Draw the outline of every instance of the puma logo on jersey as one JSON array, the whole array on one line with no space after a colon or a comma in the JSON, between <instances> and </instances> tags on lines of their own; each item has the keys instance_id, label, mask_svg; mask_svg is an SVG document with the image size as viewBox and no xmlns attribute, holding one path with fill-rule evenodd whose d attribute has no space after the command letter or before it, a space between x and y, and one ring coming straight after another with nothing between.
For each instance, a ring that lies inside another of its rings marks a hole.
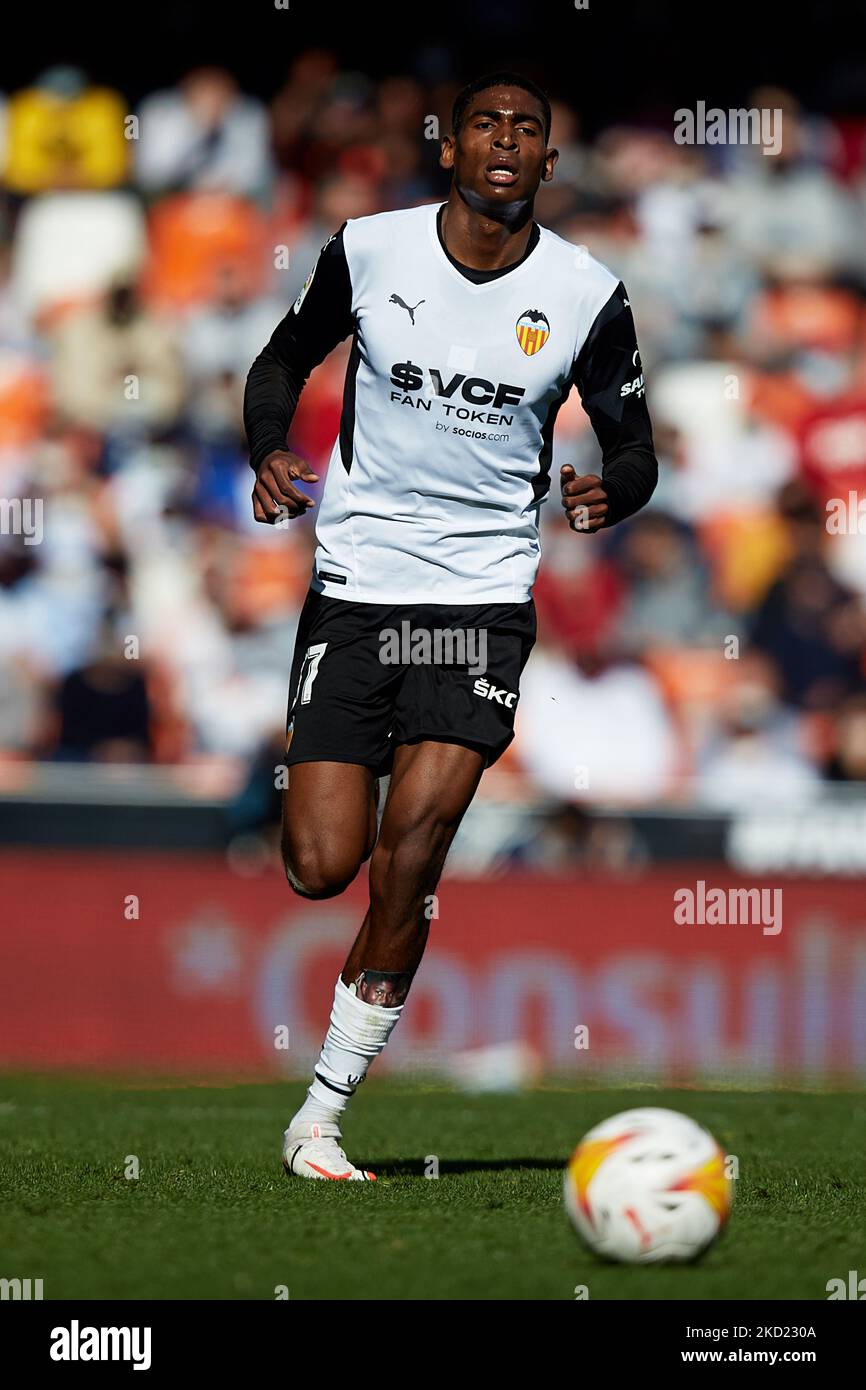
<instances>
[{"instance_id":1,"label":"puma logo on jersey","mask_svg":"<svg viewBox=\"0 0 866 1390\"><path fill-rule=\"evenodd\" d=\"M503 688L498 688L482 677L475 681L473 689L475 694L483 698L495 701L510 709L518 697L516 693L508 692Z\"/></svg>"},{"instance_id":2,"label":"puma logo on jersey","mask_svg":"<svg viewBox=\"0 0 866 1390\"><path fill-rule=\"evenodd\" d=\"M409 306L399 295L392 293L388 302L395 304L405 309L409 315L413 327L415 323L414 313L417 308L426 301L423 299L414 306Z\"/></svg>"}]
</instances>

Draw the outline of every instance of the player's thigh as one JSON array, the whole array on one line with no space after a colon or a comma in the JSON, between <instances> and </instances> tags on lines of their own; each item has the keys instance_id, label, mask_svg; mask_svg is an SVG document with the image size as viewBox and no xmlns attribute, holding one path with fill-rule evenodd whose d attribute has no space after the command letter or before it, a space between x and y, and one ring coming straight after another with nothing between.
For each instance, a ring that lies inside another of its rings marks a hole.
<instances>
[{"instance_id":1,"label":"player's thigh","mask_svg":"<svg viewBox=\"0 0 866 1390\"><path fill-rule=\"evenodd\" d=\"M375 777L369 767L353 763L330 761L311 761L292 764L288 770L288 784L283 793L283 849L286 856L299 870L303 879L305 866L311 866L330 877L353 877L361 863L369 856L376 836Z\"/></svg>"}]
</instances>

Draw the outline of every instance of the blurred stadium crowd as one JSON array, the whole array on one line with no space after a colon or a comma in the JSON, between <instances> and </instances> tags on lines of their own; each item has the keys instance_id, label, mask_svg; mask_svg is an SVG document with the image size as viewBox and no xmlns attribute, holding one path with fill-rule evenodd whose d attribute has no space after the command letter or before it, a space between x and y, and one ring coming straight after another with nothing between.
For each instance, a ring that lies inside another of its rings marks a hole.
<instances>
[{"instance_id":1,"label":"blurred stadium crowd","mask_svg":"<svg viewBox=\"0 0 866 1390\"><path fill-rule=\"evenodd\" d=\"M201 69L129 110L122 92L93 86L81 70L54 68L0 102L0 491L6 507L0 545L0 758L9 778L31 759L222 766L268 783L281 753L292 641L312 562L312 518L275 530L254 524L241 407L246 371L301 287L323 241L347 218L448 196L429 116L446 123L458 82L426 87L407 72L377 83L320 50L301 53L268 103L241 91L228 71ZM622 527L590 539L568 531L555 491L543 512L543 561L536 589L540 640L525 677L514 745L481 785L488 795L540 795L562 805L673 802L728 807L811 798L829 782L866 780L866 514L859 532L857 502L866 496L866 122L804 112L791 92L754 91L748 104L783 110L783 148L774 158L755 146L682 146L658 126L609 127L588 141L575 106L555 99L552 142L561 152L555 180L537 198L536 219L596 255L626 282L635 311L662 476L650 509ZM290 439L321 475L337 430L348 343L312 376ZM599 466L598 448L575 392L559 418L553 476L566 460L585 473ZM14 533L8 500L43 499L42 538ZM845 503L846 525L828 525L827 502Z\"/></svg>"}]
</instances>

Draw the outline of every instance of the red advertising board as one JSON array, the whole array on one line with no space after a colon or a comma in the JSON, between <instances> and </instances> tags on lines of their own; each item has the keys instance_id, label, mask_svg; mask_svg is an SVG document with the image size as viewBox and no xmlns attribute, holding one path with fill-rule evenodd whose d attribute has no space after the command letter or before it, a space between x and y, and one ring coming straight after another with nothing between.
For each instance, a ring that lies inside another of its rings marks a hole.
<instances>
[{"instance_id":1,"label":"red advertising board","mask_svg":"<svg viewBox=\"0 0 866 1390\"><path fill-rule=\"evenodd\" d=\"M430 944L396 1033L376 1069L440 1069L459 1051L525 1039L548 1071L682 1080L706 1078L860 1080L866 1075L866 895L862 882L790 880L743 882L719 866L688 866L624 878L585 876L556 879L518 875L483 881L444 880L434 907ZM306 1074L322 1040L337 976L366 906L366 869L343 897L311 904L294 896L279 874L238 878L219 856L19 852L0 854L3 918L0 930L0 1066L269 1076ZM751 920L723 921L708 908L712 891L764 888L764 916L753 893Z\"/></svg>"}]
</instances>

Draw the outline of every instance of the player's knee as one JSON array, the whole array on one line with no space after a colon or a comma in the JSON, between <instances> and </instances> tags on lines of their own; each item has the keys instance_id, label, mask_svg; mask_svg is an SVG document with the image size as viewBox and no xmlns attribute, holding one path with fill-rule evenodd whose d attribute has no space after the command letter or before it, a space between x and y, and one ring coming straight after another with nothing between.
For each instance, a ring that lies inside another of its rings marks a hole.
<instances>
[{"instance_id":1,"label":"player's knee","mask_svg":"<svg viewBox=\"0 0 866 1390\"><path fill-rule=\"evenodd\" d=\"M302 897L313 900L327 899L341 894L350 884L355 875L333 874L318 869L312 865L297 873L289 861L284 861L286 878L295 893Z\"/></svg>"},{"instance_id":2,"label":"player's knee","mask_svg":"<svg viewBox=\"0 0 866 1390\"><path fill-rule=\"evenodd\" d=\"M359 865L347 862L345 855L331 851L327 846L312 846L297 848L283 842L283 860L287 880L295 893L309 899L325 899L339 895L348 887L356 875Z\"/></svg>"}]
</instances>

